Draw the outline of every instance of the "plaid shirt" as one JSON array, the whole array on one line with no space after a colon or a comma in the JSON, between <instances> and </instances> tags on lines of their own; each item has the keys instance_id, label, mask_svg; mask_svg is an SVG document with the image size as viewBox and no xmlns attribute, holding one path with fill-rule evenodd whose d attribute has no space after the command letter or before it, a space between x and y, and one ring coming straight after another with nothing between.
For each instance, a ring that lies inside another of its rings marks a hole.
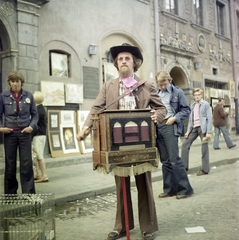
<instances>
[{"instance_id":1,"label":"plaid shirt","mask_svg":"<svg viewBox=\"0 0 239 240\"><path fill-rule=\"evenodd\" d=\"M120 96L125 93L126 90L123 83L121 79L119 81L119 96ZM129 95L126 95L126 96L120 99L119 102L119 110L124 110L125 108L125 97ZM135 109L135 106L134 106L130 109ZM131 93L128 94L131 95Z\"/></svg>"}]
</instances>

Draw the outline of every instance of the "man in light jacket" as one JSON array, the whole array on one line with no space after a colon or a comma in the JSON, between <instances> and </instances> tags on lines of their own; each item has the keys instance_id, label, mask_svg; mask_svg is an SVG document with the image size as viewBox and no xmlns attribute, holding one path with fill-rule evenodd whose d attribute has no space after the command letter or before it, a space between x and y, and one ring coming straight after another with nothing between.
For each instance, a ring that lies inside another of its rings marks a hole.
<instances>
[{"instance_id":1,"label":"man in light jacket","mask_svg":"<svg viewBox=\"0 0 239 240\"><path fill-rule=\"evenodd\" d=\"M189 160L189 151L192 144L197 137L200 136L202 143L201 151L202 153L202 168L197 174L197 176L208 174L210 172L209 161L209 153L208 142L211 138L212 126L212 115L210 106L208 102L202 99L202 89L198 88L194 88L192 93L195 101L192 106L188 124L187 132L185 134L185 139L182 145L181 157L183 161L186 170L188 170Z\"/></svg>"}]
</instances>

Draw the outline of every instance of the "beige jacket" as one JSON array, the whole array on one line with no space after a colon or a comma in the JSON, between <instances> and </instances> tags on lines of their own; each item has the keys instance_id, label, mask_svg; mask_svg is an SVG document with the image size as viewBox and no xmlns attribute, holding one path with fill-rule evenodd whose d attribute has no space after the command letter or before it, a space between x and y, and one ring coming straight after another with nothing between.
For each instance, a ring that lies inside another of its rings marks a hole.
<instances>
[{"instance_id":1,"label":"beige jacket","mask_svg":"<svg viewBox=\"0 0 239 240\"><path fill-rule=\"evenodd\" d=\"M157 91L153 83L149 81L147 81L137 89L133 91L136 101L136 109L145 109L149 107L156 110L157 118L157 123L162 122L165 117L167 112L166 109L157 93ZM105 82L103 86L95 101L85 122L84 126L92 127L92 114L96 113L104 107L104 106L109 104L116 99L119 95L119 78ZM119 103L118 101L113 104L107 108L107 110L112 109L119 109ZM142 80L135 75L135 79L139 82Z\"/></svg>"}]
</instances>

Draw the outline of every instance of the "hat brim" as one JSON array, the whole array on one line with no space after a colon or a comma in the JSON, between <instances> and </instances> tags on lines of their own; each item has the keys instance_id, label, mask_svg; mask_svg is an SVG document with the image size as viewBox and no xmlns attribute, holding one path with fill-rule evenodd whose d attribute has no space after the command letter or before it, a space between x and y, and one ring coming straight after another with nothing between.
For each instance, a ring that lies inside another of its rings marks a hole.
<instances>
[{"instance_id":1,"label":"hat brim","mask_svg":"<svg viewBox=\"0 0 239 240\"><path fill-rule=\"evenodd\" d=\"M117 57L119 53L124 52L129 52L133 55L138 59L141 59L143 63L143 57L138 47L134 46L120 45L122 46L115 46L110 48L110 51L114 61L116 57Z\"/></svg>"}]
</instances>

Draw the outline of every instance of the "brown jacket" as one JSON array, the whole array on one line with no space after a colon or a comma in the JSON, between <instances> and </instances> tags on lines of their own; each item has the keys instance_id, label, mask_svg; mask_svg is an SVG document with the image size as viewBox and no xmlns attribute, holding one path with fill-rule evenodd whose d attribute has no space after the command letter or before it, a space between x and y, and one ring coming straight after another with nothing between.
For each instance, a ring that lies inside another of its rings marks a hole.
<instances>
[{"instance_id":1,"label":"brown jacket","mask_svg":"<svg viewBox=\"0 0 239 240\"><path fill-rule=\"evenodd\" d=\"M156 110L157 116L157 123L158 123L162 122L165 117L167 112L166 109L157 93L157 91L155 87L152 82L147 81L132 93L136 96L135 100L136 98L137 109L145 109L149 107ZM106 105L110 104L113 101L119 96L119 78L105 82L103 86L95 101L85 122L84 126L92 127L92 114L96 113ZM113 104L106 109L119 109L119 103L118 101ZM135 76L135 79L139 82L142 80Z\"/></svg>"},{"instance_id":2,"label":"brown jacket","mask_svg":"<svg viewBox=\"0 0 239 240\"><path fill-rule=\"evenodd\" d=\"M215 127L222 126L226 126L226 121L227 113L225 113L223 107L221 105L217 104L217 105L213 110L213 123Z\"/></svg>"}]
</instances>

